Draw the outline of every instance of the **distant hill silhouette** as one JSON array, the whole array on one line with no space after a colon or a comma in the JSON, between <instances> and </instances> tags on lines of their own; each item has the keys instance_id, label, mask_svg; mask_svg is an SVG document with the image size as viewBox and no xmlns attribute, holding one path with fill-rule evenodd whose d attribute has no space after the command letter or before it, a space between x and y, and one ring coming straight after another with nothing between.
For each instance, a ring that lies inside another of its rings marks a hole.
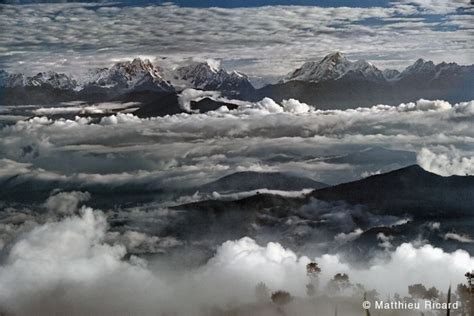
<instances>
[{"instance_id":1,"label":"distant hill silhouette","mask_svg":"<svg viewBox=\"0 0 474 316\"><path fill-rule=\"evenodd\" d=\"M234 210L257 211L267 208L273 208L282 210L303 205L310 203L313 198L329 202L334 201L343 201L351 205L363 205L372 213L382 215L409 216L416 219L431 218L445 218L461 216L474 216L474 176L459 176L443 177L426 171L416 164L408 167L356 181L316 190L309 194L304 198L293 198L260 194L235 201L210 200L187 204L175 207L177 208L201 210Z\"/></svg>"},{"instance_id":2,"label":"distant hill silhouette","mask_svg":"<svg viewBox=\"0 0 474 316\"><path fill-rule=\"evenodd\" d=\"M373 213L380 214L401 215L408 214L416 218L437 217L452 217L464 215L474 215L474 176L457 176L443 177L426 171L416 164L408 167L356 181L314 191L309 196L326 201L337 201L342 200L350 204L360 204L369 207Z\"/></svg>"},{"instance_id":3,"label":"distant hill silhouette","mask_svg":"<svg viewBox=\"0 0 474 316\"><path fill-rule=\"evenodd\" d=\"M244 172L237 172L223 177L217 180L201 186L199 188L200 191L209 192L215 191L219 192L238 191L248 191L262 189L292 191L298 191L304 189L318 189L327 187L327 185L305 177L297 176L280 172L258 172L246 171Z\"/></svg>"}]
</instances>

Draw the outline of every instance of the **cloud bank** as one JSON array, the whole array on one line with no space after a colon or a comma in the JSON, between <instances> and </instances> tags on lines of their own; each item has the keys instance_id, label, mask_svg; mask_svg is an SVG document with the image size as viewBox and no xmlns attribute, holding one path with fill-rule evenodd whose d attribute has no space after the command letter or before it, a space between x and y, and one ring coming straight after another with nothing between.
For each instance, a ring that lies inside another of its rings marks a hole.
<instances>
[{"instance_id":1,"label":"cloud bank","mask_svg":"<svg viewBox=\"0 0 474 316\"><path fill-rule=\"evenodd\" d=\"M0 152L3 158L0 163L0 177L10 188L32 181L40 181L44 188L95 189L133 185L144 190L152 190L204 183L235 171L288 171L304 174L325 183L335 183L359 178L363 175L383 172L417 162L400 158L399 164L385 163L384 156L375 152L361 161L349 155L344 164L330 159L335 156L343 156L360 151L368 156L367 148L384 148L418 152L418 163L427 170L443 175L463 175L472 173L472 149L467 145L473 142L473 101L452 105L446 102L421 100L415 103L402 104L398 107L381 105L368 108L323 111L295 100L284 101L282 106L267 98L257 103L242 103L238 110L211 112L207 114L183 114L160 118L141 119L128 113L106 116L98 122L82 117L71 120L34 117L0 129Z\"/></svg>"},{"instance_id":2,"label":"cloud bank","mask_svg":"<svg viewBox=\"0 0 474 316\"><path fill-rule=\"evenodd\" d=\"M422 283L444 289L450 284L456 284L464 281L463 274L474 266L474 260L467 252L460 250L450 253L429 245L419 247L406 243L393 250L385 259L378 259L368 264L368 268L356 268L344 262L336 255L325 255L311 259L273 242L261 246L248 237L221 244L211 259L202 266L188 271L175 271L172 266L157 265L135 257L125 258L126 248L118 239L107 239L108 226L103 213L83 206L78 214L60 220L44 223L19 236L5 251L0 268L0 303L6 311L22 314L34 313L38 315L65 312L76 314L149 314L159 312L176 311L181 315L196 315L196 311L205 306L225 306L229 301L254 302L254 288L258 282L264 282L271 290L284 289L295 295L305 297L307 279L305 265L314 259L322 269L320 280L321 289L337 273L348 273L352 283L361 283L367 288L374 288L385 295L396 292L406 295L408 283Z\"/></svg>"},{"instance_id":3,"label":"cloud bank","mask_svg":"<svg viewBox=\"0 0 474 316\"><path fill-rule=\"evenodd\" d=\"M392 1L388 7L351 8L345 7L281 6L237 8L195 8L166 5L131 6L111 4L48 3L21 5L2 5L0 12L0 28L4 31L0 37L0 67L27 73L51 70L79 73L92 66L102 67L137 56L154 59L159 64L178 64L188 58L220 60L222 66L231 70L238 70L256 77L273 77L283 75L300 66L304 61L315 60L334 50L342 50L355 59L364 58L378 65L399 68L407 65L420 57L441 61L453 61L464 64L473 64L472 25L468 18L472 10L465 1Z\"/></svg>"}]
</instances>

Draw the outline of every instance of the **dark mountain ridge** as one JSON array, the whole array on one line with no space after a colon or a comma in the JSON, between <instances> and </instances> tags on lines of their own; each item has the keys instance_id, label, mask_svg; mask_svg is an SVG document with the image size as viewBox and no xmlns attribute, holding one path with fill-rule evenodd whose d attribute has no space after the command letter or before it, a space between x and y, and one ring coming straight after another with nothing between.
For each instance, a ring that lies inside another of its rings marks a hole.
<instances>
[{"instance_id":1,"label":"dark mountain ridge","mask_svg":"<svg viewBox=\"0 0 474 316\"><path fill-rule=\"evenodd\" d=\"M374 214L395 215L406 215L414 217L441 217L474 216L474 176L457 176L443 177L426 171L416 164L408 167L400 169L380 175L376 175L360 180L314 191L308 196L326 201L343 201L354 205L359 204L367 206Z\"/></svg>"},{"instance_id":2,"label":"dark mountain ridge","mask_svg":"<svg viewBox=\"0 0 474 316\"><path fill-rule=\"evenodd\" d=\"M250 191L260 189L291 191L298 191L309 188L316 189L327 187L325 183L318 182L308 178L297 176L280 172L255 172L247 171L245 172L236 172L204 185L200 186L198 190L205 192L210 192L214 191L221 192L235 192Z\"/></svg>"},{"instance_id":3,"label":"dark mountain ridge","mask_svg":"<svg viewBox=\"0 0 474 316\"><path fill-rule=\"evenodd\" d=\"M310 203L312 199L316 199L328 202L342 201L350 205L360 205L366 207L371 213L379 215L407 216L412 218L423 219L451 218L461 216L474 217L474 176L457 176L443 177L426 171L416 164L401 169L355 181L334 186L315 190L303 199L296 198L280 197L272 199L266 194L262 194L235 201L208 200L179 206L175 208L208 210L209 209L215 210L220 209L225 210L245 205L245 211L253 210L257 211L261 208L285 208L289 205L304 205Z\"/></svg>"}]
</instances>

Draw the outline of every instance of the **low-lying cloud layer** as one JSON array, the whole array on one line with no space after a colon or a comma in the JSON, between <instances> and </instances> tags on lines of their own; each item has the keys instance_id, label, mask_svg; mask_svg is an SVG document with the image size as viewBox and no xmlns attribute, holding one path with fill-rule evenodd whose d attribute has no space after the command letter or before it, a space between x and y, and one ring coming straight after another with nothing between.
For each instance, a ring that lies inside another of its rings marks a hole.
<instances>
[{"instance_id":1,"label":"low-lying cloud layer","mask_svg":"<svg viewBox=\"0 0 474 316\"><path fill-rule=\"evenodd\" d=\"M194 315L205 306L228 306L229 302L247 303L255 301L254 288L258 282L263 282L272 290L283 289L289 291L294 295L304 297L308 280L305 265L314 259L321 266L320 291L336 273L348 273L353 284L359 283L370 289L374 288L383 295L398 293L406 295L408 283L421 283L443 289L447 288L449 284L461 283L466 269L474 268L474 260L467 252L459 250L449 254L430 245L418 246L407 243L388 253L386 259L378 259L368 264L368 268L356 268L344 262L336 255L325 255L315 258L301 256L277 243L260 245L248 237L233 241L227 241L218 247L213 257L202 266L185 271L178 272L168 265L133 257L125 259L126 248L121 239L108 237L108 225L103 213L83 206L77 214L58 221L49 221L20 235L5 249L0 268L0 304L6 312L43 315L65 312L69 314L140 314L145 315L158 312L177 311L179 315Z\"/></svg>"},{"instance_id":2,"label":"low-lying cloud layer","mask_svg":"<svg viewBox=\"0 0 474 316\"><path fill-rule=\"evenodd\" d=\"M160 118L141 119L131 114L119 114L102 118L98 123L89 118L63 119L54 120L38 116L0 129L0 152L3 158L0 163L0 177L4 180L8 179L9 186L16 186L29 181L40 181L45 188L57 186L68 188L101 188L133 185L148 190L189 186L204 183L236 171L291 171L329 184L346 181L416 163L406 153L395 159L395 152L383 152L379 148L418 152L418 163L427 170L442 175L459 175L472 174L472 149L469 145L473 140L473 101L452 105L446 102L421 100L416 103L403 104L397 107L380 105L369 108L321 111L294 100L285 101L281 107L269 98L253 104L242 104L238 110L230 111L221 110L204 114L182 114Z\"/></svg>"}]
</instances>

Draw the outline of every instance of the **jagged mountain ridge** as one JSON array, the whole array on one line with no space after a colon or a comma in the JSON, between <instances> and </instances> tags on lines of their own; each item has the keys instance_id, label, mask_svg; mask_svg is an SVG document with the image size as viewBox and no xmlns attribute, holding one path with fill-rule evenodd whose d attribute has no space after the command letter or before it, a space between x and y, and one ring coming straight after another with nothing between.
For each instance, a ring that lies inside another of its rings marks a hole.
<instances>
[{"instance_id":1,"label":"jagged mountain ridge","mask_svg":"<svg viewBox=\"0 0 474 316\"><path fill-rule=\"evenodd\" d=\"M236 71L229 72L212 66L207 62L193 62L191 64L177 68L174 73L175 79L182 80L188 83L190 87L203 90L214 90L223 92L224 95L232 96L247 95L253 93L254 89L246 75Z\"/></svg>"},{"instance_id":2,"label":"jagged mountain ridge","mask_svg":"<svg viewBox=\"0 0 474 316\"><path fill-rule=\"evenodd\" d=\"M140 102L150 92L161 95L167 95L181 89L190 88L219 91L226 96L238 97L242 94L250 95L254 93L254 89L246 76L237 72L228 72L222 69L214 69L207 63L200 63L194 62L189 65L166 71L160 67L153 64L147 59L136 58L131 61L119 62L108 68L91 69L85 74L75 79L63 73L47 72L28 77L22 74L12 74L0 70L0 87L3 87L3 104L18 104L60 102L78 100L97 102L110 101L133 101L139 92L146 92L144 97L138 97ZM186 83L185 87L173 86L174 79Z\"/></svg>"},{"instance_id":3,"label":"jagged mountain ridge","mask_svg":"<svg viewBox=\"0 0 474 316\"><path fill-rule=\"evenodd\" d=\"M114 101L159 102L162 97L185 88L220 91L223 96L250 101L258 101L268 96L278 102L292 98L315 106L320 109L347 108L370 106L377 104L386 104L397 105L401 103L415 101L421 98L430 99L441 99L454 103L474 99L474 66L461 66L454 63L442 63L438 64L420 59L401 72L391 69L381 70L366 61L351 61L339 52L327 55L319 61L307 62L276 84L271 84L256 90L244 74L217 69L206 62L194 62L169 71L154 65L149 60L135 59L131 61L115 63L111 68L92 69L85 75L75 79L65 74L55 73L50 71L27 77L21 74L11 74L0 70L0 97L3 104L42 104L78 100L94 102Z\"/></svg>"},{"instance_id":4,"label":"jagged mountain ridge","mask_svg":"<svg viewBox=\"0 0 474 316\"><path fill-rule=\"evenodd\" d=\"M344 201L350 204L368 206L375 214L394 215L407 215L415 217L436 217L440 216L444 218L460 216L474 216L472 208L474 204L474 176L457 176L443 177L426 171L416 164L408 167L383 174L371 176L364 179L314 191L310 196L327 201Z\"/></svg>"},{"instance_id":5,"label":"jagged mountain ridge","mask_svg":"<svg viewBox=\"0 0 474 316\"><path fill-rule=\"evenodd\" d=\"M325 184L305 177L297 176L280 172L256 172L246 171L233 173L206 184L199 187L199 190L205 192L211 192L215 191L219 192L250 191L260 189L264 189L290 191L297 191L310 188L313 189L319 189L328 186Z\"/></svg>"},{"instance_id":6,"label":"jagged mountain ridge","mask_svg":"<svg viewBox=\"0 0 474 316\"><path fill-rule=\"evenodd\" d=\"M63 89L75 89L78 83L72 78L65 74L53 72L54 71L41 72L33 76L28 77L21 74L11 74L3 70L0 70L0 86L13 88L14 87L36 87L47 86L52 88Z\"/></svg>"},{"instance_id":7,"label":"jagged mountain ridge","mask_svg":"<svg viewBox=\"0 0 474 316\"><path fill-rule=\"evenodd\" d=\"M130 62L120 62L115 64L110 68L106 68L96 69L89 71L89 76L86 76L82 81L82 87L78 88L86 89L92 87L114 88L124 91L137 91L144 90L169 92L174 90L171 84L163 78L161 69L155 66L147 59L137 58Z\"/></svg>"},{"instance_id":8,"label":"jagged mountain ridge","mask_svg":"<svg viewBox=\"0 0 474 316\"><path fill-rule=\"evenodd\" d=\"M360 180L314 190L303 199L283 198L283 202L278 198L278 204L274 204L274 199L269 199L264 195L257 195L242 200L245 205L255 205L254 211L261 207L266 208L283 207L287 204L298 204L303 205L309 203L314 199L330 202L337 202L342 201L353 206L360 205L366 207L374 214L400 216L409 216L415 218L454 218L458 216L474 217L474 212L471 207L474 203L474 176L457 176L443 177L426 171L416 164L379 175L374 175ZM208 200L187 205L178 206L175 208L191 209L195 208L199 209L214 208L228 209L227 201ZM232 201L231 205L236 206L243 203L236 201Z\"/></svg>"}]
</instances>

